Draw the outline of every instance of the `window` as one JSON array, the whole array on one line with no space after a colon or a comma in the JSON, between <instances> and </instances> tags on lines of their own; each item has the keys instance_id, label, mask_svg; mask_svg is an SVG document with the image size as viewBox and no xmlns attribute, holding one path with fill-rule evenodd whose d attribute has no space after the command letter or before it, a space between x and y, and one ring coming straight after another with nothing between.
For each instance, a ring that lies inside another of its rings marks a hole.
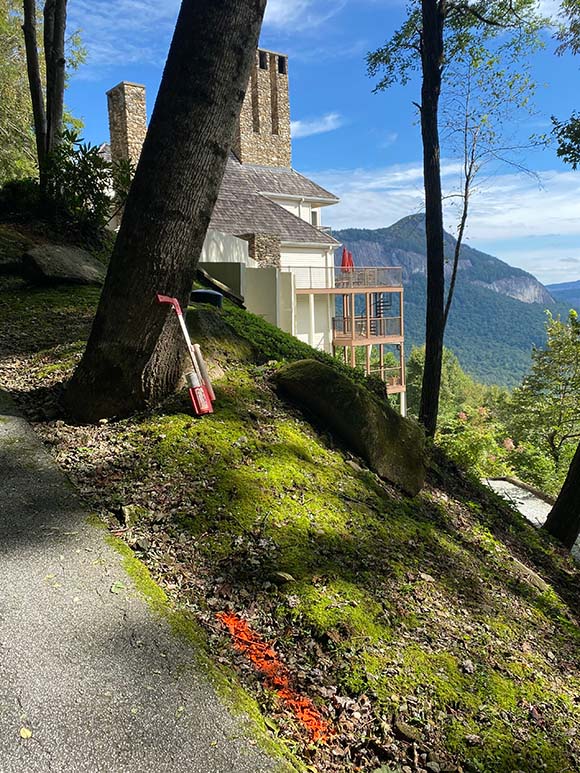
<instances>
[{"instance_id":1,"label":"window","mask_svg":"<svg viewBox=\"0 0 580 773\"><path fill-rule=\"evenodd\" d=\"M287 73L287 58L283 56L279 56L278 59L278 72L281 74L286 75Z\"/></svg>"},{"instance_id":2,"label":"window","mask_svg":"<svg viewBox=\"0 0 580 773\"><path fill-rule=\"evenodd\" d=\"M318 227L319 225L319 214L318 210L312 210L311 213L311 222L313 226Z\"/></svg>"},{"instance_id":3,"label":"window","mask_svg":"<svg viewBox=\"0 0 580 773\"><path fill-rule=\"evenodd\" d=\"M268 68L268 57L267 52L259 50L259 65L260 69L265 70L269 69Z\"/></svg>"}]
</instances>

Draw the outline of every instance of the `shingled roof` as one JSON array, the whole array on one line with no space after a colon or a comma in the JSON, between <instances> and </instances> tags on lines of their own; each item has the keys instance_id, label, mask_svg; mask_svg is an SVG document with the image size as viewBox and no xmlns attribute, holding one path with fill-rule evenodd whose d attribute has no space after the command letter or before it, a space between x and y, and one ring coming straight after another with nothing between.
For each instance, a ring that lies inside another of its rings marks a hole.
<instances>
[{"instance_id":1,"label":"shingled roof","mask_svg":"<svg viewBox=\"0 0 580 773\"><path fill-rule=\"evenodd\" d=\"M338 202L338 198L311 180L305 177L293 169L289 168L271 167L241 164L234 158L230 158L230 165L239 167L236 171L243 176L246 181L261 193L269 193L290 196L298 196L316 200L322 203L332 204Z\"/></svg>"},{"instance_id":2,"label":"shingled roof","mask_svg":"<svg viewBox=\"0 0 580 773\"><path fill-rule=\"evenodd\" d=\"M268 198L265 193L292 196L301 196L331 203L337 202L336 197L292 169L266 167L242 164L232 155L228 161L210 227L228 234L237 235L251 233L265 233L279 236L282 242L316 244L332 246L339 244L333 237L294 215Z\"/></svg>"}]
</instances>

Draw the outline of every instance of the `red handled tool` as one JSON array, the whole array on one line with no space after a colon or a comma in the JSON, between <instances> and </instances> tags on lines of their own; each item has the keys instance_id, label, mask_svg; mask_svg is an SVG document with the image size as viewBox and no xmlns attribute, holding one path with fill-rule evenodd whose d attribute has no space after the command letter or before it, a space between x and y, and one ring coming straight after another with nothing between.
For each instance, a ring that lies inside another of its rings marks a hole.
<instances>
[{"instance_id":1,"label":"red handled tool","mask_svg":"<svg viewBox=\"0 0 580 773\"><path fill-rule=\"evenodd\" d=\"M194 411L198 415L213 413L212 401L216 399L202 354L200 346L192 344L179 301L175 298L157 293L157 302L171 304L176 313L193 367L192 371L186 374L187 384Z\"/></svg>"}]
</instances>

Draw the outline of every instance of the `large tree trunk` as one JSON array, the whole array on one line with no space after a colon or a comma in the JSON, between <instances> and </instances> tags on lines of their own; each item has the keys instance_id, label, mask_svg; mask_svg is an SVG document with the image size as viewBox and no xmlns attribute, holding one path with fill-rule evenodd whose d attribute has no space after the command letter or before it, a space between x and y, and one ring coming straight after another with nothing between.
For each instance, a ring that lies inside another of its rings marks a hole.
<instances>
[{"instance_id":1,"label":"large tree trunk","mask_svg":"<svg viewBox=\"0 0 580 773\"><path fill-rule=\"evenodd\" d=\"M567 548L571 549L575 543L580 533L580 443L573 459L563 486L555 504L548 517L544 527L547 531L563 543Z\"/></svg>"},{"instance_id":2,"label":"large tree trunk","mask_svg":"<svg viewBox=\"0 0 580 773\"><path fill-rule=\"evenodd\" d=\"M443 31L445 19L445 3L441 0L422 0L422 24L421 47L422 69L421 123L423 151L426 223L427 281L426 326L426 347L420 410L420 417L428 436L434 436L437 423L442 361L444 326L444 246L438 112L444 52Z\"/></svg>"},{"instance_id":3,"label":"large tree trunk","mask_svg":"<svg viewBox=\"0 0 580 773\"><path fill-rule=\"evenodd\" d=\"M46 147L47 129L43 90L38 52L36 14L36 0L23 0L23 10L24 22L22 27L24 36L27 66L27 72L33 110L36 144L41 186L44 187L44 174L46 155Z\"/></svg>"},{"instance_id":4,"label":"large tree trunk","mask_svg":"<svg viewBox=\"0 0 580 773\"><path fill-rule=\"evenodd\" d=\"M126 415L160 401L176 387L181 368L180 342L175 313L155 301L156 292L176 297L184 304L188 301L196 266L219 189L254 57L266 0L183 0L150 125L127 202L87 349L71 381L65 397L66 407L75 418L91 421L106 417Z\"/></svg>"},{"instance_id":5,"label":"large tree trunk","mask_svg":"<svg viewBox=\"0 0 580 773\"><path fill-rule=\"evenodd\" d=\"M59 140L63 117L66 61L65 52L65 39L67 0L46 0L44 11L44 45L46 65L46 153L49 155Z\"/></svg>"}]
</instances>

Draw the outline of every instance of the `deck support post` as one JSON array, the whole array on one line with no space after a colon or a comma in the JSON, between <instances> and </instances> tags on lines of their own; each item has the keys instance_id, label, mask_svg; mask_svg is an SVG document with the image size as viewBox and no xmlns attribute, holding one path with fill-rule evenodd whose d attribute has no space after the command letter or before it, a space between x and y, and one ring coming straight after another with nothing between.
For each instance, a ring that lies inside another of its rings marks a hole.
<instances>
[{"instance_id":1,"label":"deck support post","mask_svg":"<svg viewBox=\"0 0 580 773\"><path fill-rule=\"evenodd\" d=\"M315 347L315 315L314 294L308 294L309 304L309 342L310 346Z\"/></svg>"}]
</instances>

